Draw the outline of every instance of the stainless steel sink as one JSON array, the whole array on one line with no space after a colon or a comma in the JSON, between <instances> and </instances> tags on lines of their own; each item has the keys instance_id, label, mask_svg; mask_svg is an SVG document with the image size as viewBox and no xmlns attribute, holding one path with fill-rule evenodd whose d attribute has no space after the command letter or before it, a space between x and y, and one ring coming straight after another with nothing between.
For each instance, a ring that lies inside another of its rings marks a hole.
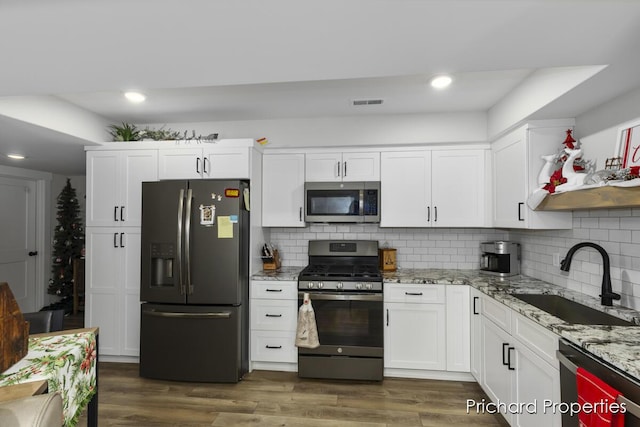
<instances>
[{"instance_id":1,"label":"stainless steel sink","mask_svg":"<svg viewBox=\"0 0 640 427\"><path fill-rule=\"evenodd\" d=\"M569 323L575 324L596 325L633 326L638 326L633 323L597 310L557 295L545 294L511 294L515 297Z\"/></svg>"}]
</instances>

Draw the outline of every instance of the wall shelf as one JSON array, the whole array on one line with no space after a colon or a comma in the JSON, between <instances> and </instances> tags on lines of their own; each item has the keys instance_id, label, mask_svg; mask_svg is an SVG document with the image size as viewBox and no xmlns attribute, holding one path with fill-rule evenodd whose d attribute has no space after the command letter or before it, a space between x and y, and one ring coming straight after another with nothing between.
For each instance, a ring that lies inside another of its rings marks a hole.
<instances>
[{"instance_id":1,"label":"wall shelf","mask_svg":"<svg viewBox=\"0 0 640 427\"><path fill-rule=\"evenodd\" d=\"M640 186L632 187L614 187L606 186L582 190L579 190L556 194L550 194L543 200L535 210L540 211L564 211L586 209L604 209L625 208L640 207Z\"/></svg>"}]
</instances>

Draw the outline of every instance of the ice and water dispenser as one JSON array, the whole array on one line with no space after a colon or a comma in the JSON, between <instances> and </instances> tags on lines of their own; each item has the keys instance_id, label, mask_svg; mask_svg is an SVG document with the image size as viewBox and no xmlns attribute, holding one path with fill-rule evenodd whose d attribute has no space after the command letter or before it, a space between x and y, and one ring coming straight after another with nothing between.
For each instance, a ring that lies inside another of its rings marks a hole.
<instances>
[{"instance_id":1,"label":"ice and water dispenser","mask_svg":"<svg viewBox=\"0 0 640 427\"><path fill-rule=\"evenodd\" d=\"M150 286L162 287L169 286L174 286L174 277L173 270L175 253L175 245L170 243L151 243L151 281Z\"/></svg>"}]
</instances>

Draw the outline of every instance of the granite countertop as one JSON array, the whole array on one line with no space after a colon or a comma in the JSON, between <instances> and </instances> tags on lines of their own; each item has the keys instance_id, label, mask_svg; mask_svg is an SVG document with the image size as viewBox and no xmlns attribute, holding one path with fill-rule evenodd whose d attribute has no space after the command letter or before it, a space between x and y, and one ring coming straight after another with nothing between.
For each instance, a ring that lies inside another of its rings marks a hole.
<instances>
[{"instance_id":1,"label":"granite countertop","mask_svg":"<svg viewBox=\"0 0 640 427\"><path fill-rule=\"evenodd\" d=\"M511 295L518 293L543 294L554 294L640 325L640 312L620 306L607 307L600 305L600 299L536 279L521 275L504 278L484 274L475 270L403 270L383 273L385 283L430 284L463 284L470 285L572 343L599 357L615 367L640 380L640 326L615 326L570 324L529 304Z\"/></svg>"},{"instance_id":2,"label":"granite countertop","mask_svg":"<svg viewBox=\"0 0 640 427\"><path fill-rule=\"evenodd\" d=\"M283 281L297 281L299 273L305 267L284 267L284 266L276 270L263 270L259 272L253 274L251 277L252 280L260 280Z\"/></svg>"},{"instance_id":3,"label":"granite countertop","mask_svg":"<svg viewBox=\"0 0 640 427\"><path fill-rule=\"evenodd\" d=\"M477 270L415 269L402 269L395 272L383 272L384 283L414 284L470 285L572 343L599 357L615 367L640 380L640 312L619 306L607 307L602 306L599 299L562 287L529 277L521 275L505 278L484 274ZM568 323L511 295L516 293L545 294L554 294L629 321L639 326L580 325ZM295 280L302 267L283 267L279 272L263 272L253 275L252 279L263 280Z\"/></svg>"}]
</instances>

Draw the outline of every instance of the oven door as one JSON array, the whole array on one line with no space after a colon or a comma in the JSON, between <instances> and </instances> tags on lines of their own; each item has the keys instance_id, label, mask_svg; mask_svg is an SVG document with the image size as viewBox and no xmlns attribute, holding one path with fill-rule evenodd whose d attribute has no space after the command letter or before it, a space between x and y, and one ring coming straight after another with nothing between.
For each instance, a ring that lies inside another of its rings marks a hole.
<instances>
[{"instance_id":1,"label":"oven door","mask_svg":"<svg viewBox=\"0 0 640 427\"><path fill-rule=\"evenodd\" d=\"M315 349L299 348L299 354L303 354L376 357L382 357L384 337L383 332L384 323L383 310L383 297L382 293L315 292L308 292L315 315L320 347ZM301 306L305 292L299 292L298 299Z\"/></svg>"}]
</instances>

